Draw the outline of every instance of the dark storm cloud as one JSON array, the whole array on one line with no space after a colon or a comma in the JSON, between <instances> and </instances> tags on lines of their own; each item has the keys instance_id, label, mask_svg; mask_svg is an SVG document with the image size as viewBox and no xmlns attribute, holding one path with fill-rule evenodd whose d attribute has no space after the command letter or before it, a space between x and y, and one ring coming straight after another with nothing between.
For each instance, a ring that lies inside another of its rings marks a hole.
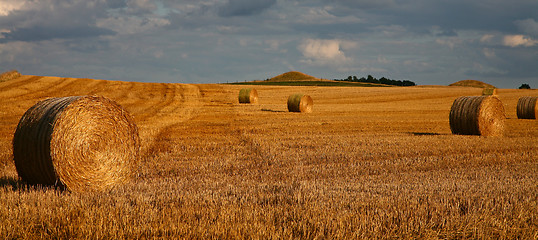
<instances>
[{"instance_id":1,"label":"dark storm cloud","mask_svg":"<svg viewBox=\"0 0 538 240\"><path fill-rule=\"evenodd\" d=\"M83 38L114 34L114 32L108 29L99 27L95 25L97 19L107 17L107 10L118 7L126 7L125 2L117 0L111 1L70 1L49 0L45 1L29 1L20 9L11 12L5 16L0 16L0 28L2 30L0 42L21 41L35 41L55 39L62 39Z\"/></svg>"},{"instance_id":2,"label":"dark storm cloud","mask_svg":"<svg viewBox=\"0 0 538 240\"><path fill-rule=\"evenodd\" d=\"M260 0L256 1L248 0L228 0L224 5L219 8L218 12L219 16L225 17L240 16L250 16L258 14L276 4L276 0Z\"/></svg>"},{"instance_id":3,"label":"dark storm cloud","mask_svg":"<svg viewBox=\"0 0 538 240\"><path fill-rule=\"evenodd\" d=\"M432 26L437 26L441 28L443 32L450 33L452 36L454 31L463 29L470 30L500 30L509 32L514 30L514 21L519 20L537 18L538 1L530 0L517 0L513 1L493 0L484 0L474 1L460 0L444 1L414 0L394 1L390 0L376 1L362 0L358 1L344 0L326 0L325 2L336 3L331 11L336 15L355 15L368 21L369 24L377 25L396 24L407 26L411 29L428 28Z\"/></svg>"}]
</instances>

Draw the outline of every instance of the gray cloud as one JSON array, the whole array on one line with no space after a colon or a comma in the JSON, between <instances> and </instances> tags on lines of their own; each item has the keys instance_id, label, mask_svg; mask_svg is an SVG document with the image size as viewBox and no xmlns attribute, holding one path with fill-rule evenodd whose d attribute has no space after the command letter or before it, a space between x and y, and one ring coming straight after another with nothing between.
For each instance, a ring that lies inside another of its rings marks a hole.
<instances>
[{"instance_id":1,"label":"gray cloud","mask_svg":"<svg viewBox=\"0 0 538 240\"><path fill-rule=\"evenodd\" d=\"M369 74L397 79L408 79L421 84L447 84L464 79L484 80L500 87L517 87L514 82L526 82L538 86L536 66L538 51L538 25L535 11L538 7L536 0L478 0L474 1L460 0L447 1L437 0L293 0L289 1L275 0L252 1L244 0L156 0L90 0L26 0L22 5L12 4L5 8L0 7L0 66L19 70L24 74L68 76L153 82L220 82L268 78L295 69L321 78L343 78L350 75L365 76Z\"/></svg>"},{"instance_id":2,"label":"gray cloud","mask_svg":"<svg viewBox=\"0 0 538 240\"><path fill-rule=\"evenodd\" d=\"M224 5L220 7L218 12L219 16L225 17L240 16L250 16L258 14L276 4L276 0L260 0L256 1L248 0L228 0Z\"/></svg>"},{"instance_id":3,"label":"gray cloud","mask_svg":"<svg viewBox=\"0 0 538 240\"><path fill-rule=\"evenodd\" d=\"M29 28L21 28L13 29L9 32L5 32L0 34L4 37L0 39L0 43L4 43L12 41L39 41L62 38L68 39L72 39L89 37L93 37L105 35L110 35L115 33L110 30L96 27L88 26L61 27L47 26L36 26Z\"/></svg>"},{"instance_id":4,"label":"gray cloud","mask_svg":"<svg viewBox=\"0 0 538 240\"><path fill-rule=\"evenodd\" d=\"M518 28L519 29L525 33L530 35L531 36L538 38L538 22L535 21L537 20L530 18L523 20L518 20L514 22L515 24Z\"/></svg>"},{"instance_id":5,"label":"gray cloud","mask_svg":"<svg viewBox=\"0 0 538 240\"><path fill-rule=\"evenodd\" d=\"M88 37L93 37L113 34L113 31L95 26L96 19L106 16L106 10L111 6L123 6L117 1L111 1L110 3L99 1L72 1L68 2L56 0L47 0L45 1L27 1L21 8L11 12L5 16L0 16L0 28L2 31L0 41L4 42L15 41L37 41L53 39L66 39Z\"/></svg>"}]
</instances>

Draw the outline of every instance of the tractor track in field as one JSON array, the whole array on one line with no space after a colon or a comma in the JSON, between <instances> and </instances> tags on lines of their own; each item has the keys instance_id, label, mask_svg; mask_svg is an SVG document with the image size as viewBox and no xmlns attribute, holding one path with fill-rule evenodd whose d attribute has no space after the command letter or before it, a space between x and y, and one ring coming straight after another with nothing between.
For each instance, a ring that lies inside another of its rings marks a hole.
<instances>
[{"instance_id":1,"label":"tractor track in field","mask_svg":"<svg viewBox=\"0 0 538 240\"><path fill-rule=\"evenodd\" d=\"M36 82L45 77L40 76L32 76L29 75L25 76L21 76L21 77L0 83L0 92L1 92L21 86Z\"/></svg>"}]
</instances>

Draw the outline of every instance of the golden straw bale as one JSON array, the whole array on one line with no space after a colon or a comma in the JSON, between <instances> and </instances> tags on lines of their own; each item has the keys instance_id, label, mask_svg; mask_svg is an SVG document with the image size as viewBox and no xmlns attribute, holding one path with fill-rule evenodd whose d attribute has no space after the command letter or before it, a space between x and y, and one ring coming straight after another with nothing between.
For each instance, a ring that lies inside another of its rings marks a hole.
<instances>
[{"instance_id":1,"label":"golden straw bale","mask_svg":"<svg viewBox=\"0 0 538 240\"><path fill-rule=\"evenodd\" d=\"M518 119L537 119L538 113L538 107L537 103L538 97L532 97L526 96L528 97L522 97L518 100L517 109L517 113Z\"/></svg>"},{"instance_id":2,"label":"golden straw bale","mask_svg":"<svg viewBox=\"0 0 538 240\"><path fill-rule=\"evenodd\" d=\"M14 70L10 70L12 71L3 72L5 73L0 74L0 82L6 81L20 77L21 75L18 71Z\"/></svg>"},{"instance_id":3,"label":"golden straw bale","mask_svg":"<svg viewBox=\"0 0 538 240\"><path fill-rule=\"evenodd\" d=\"M505 121L506 118L503 104L496 96L464 96L456 99L452 105L449 118L451 130L453 134L468 135L495 136L503 136Z\"/></svg>"},{"instance_id":4,"label":"golden straw bale","mask_svg":"<svg viewBox=\"0 0 538 240\"><path fill-rule=\"evenodd\" d=\"M239 103L253 103L251 104L257 103L258 99L258 94L256 90L256 89L249 88L245 88L240 90L238 98L239 99Z\"/></svg>"},{"instance_id":5,"label":"golden straw bale","mask_svg":"<svg viewBox=\"0 0 538 240\"><path fill-rule=\"evenodd\" d=\"M482 95L486 96L489 95L497 95L497 89L495 88L484 88L482 92Z\"/></svg>"},{"instance_id":6,"label":"golden straw bale","mask_svg":"<svg viewBox=\"0 0 538 240\"><path fill-rule=\"evenodd\" d=\"M312 112L313 101L311 97L307 95L301 94L294 94L289 96L287 103L288 109L291 112L297 112L308 113Z\"/></svg>"},{"instance_id":7,"label":"golden straw bale","mask_svg":"<svg viewBox=\"0 0 538 240\"><path fill-rule=\"evenodd\" d=\"M72 96L74 97L51 98L39 102L27 110L20 120L15 132L13 140L13 155L17 173L23 181L33 185L37 184L55 186L77 192L106 190L129 179L139 159L140 141L137 128L131 115L115 102L107 98L96 96Z\"/></svg>"}]
</instances>

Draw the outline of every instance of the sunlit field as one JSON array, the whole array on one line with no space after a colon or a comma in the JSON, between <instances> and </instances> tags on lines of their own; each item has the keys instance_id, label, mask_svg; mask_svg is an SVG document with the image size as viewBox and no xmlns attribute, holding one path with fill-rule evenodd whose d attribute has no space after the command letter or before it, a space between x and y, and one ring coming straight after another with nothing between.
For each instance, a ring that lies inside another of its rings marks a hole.
<instances>
[{"instance_id":1,"label":"sunlit field","mask_svg":"<svg viewBox=\"0 0 538 240\"><path fill-rule=\"evenodd\" d=\"M237 98L240 89L246 86L219 84L157 84L23 75L18 78L0 83L0 239L34 238L91 239L137 238L300 239L428 238L538 239L538 120L518 120L516 114L517 100L522 96L538 96L538 90L499 89L498 94L504 105L507 117L504 137L452 136L449 125L450 106L457 97L482 94L481 88L434 86L398 87L347 87L255 86L259 95L258 104L239 104ZM77 193L27 185L19 181L13 162L12 145L13 134L20 118L28 108L44 98L77 95L102 95L119 103L134 116L141 138L141 158L135 178L127 184L102 193ZM293 93L309 94L314 100L313 112L308 114L287 112L286 99Z\"/></svg>"}]
</instances>

